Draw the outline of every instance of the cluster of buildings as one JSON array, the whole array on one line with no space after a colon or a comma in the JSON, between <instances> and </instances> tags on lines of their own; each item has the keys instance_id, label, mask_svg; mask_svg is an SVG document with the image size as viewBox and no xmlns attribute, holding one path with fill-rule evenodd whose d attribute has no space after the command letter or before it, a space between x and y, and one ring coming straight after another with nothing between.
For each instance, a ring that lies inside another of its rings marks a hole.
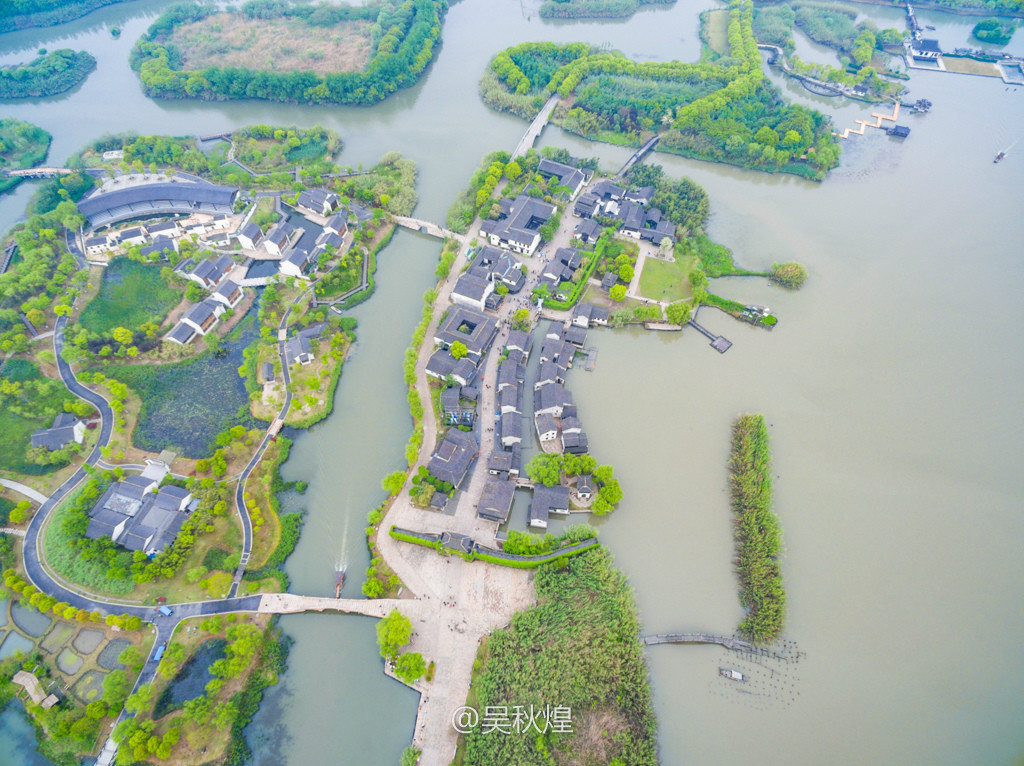
<instances>
[{"instance_id":1,"label":"cluster of buildings","mask_svg":"<svg viewBox=\"0 0 1024 766\"><path fill-rule=\"evenodd\" d=\"M604 179L589 187L575 201L573 211L576 216L584 219L573 234L582 241L589 242L596 232L599 237L600 229L597 218L614 219L618 224L620 234L638 240L645 240L658 245L666 238L675 243L675 224L663 217L663 211L649 204L656 190L650 186L632 190Z\"/></svg>"},{"instance_id":2,"label":"cluster of buildings","mask_svg":"<svg viewBox=\"0 0 1024 766\"><path fill-rule=\"evenodd\" d=\"M140 551L149 557L163 551L171 544L198 503L187 489L171 484L160 485L170 470L164 463L151 462L141 474L129 476L111 485L88 512L89 518L86 534L89 539L100 539L106 537L131 551Z\"/></svg>"},{"instance_id":3,"label":"cluster of buildings","mask_svg":"<svg viewBox=\"0 0 1024 766\"><path fill-rule=\"evenodd\" d=\"M280 274L301 279L311 279L321 262L343 248L345 236L351 225L358 225L372 218L372 211L358 204L342 205L338 195L325 189L308 189L299 193L295 207L306 215L299 226L287 219L279 220L265 232L256 223L249 221L239 228L236 237L243 250L255 251L246 263L246 273L241 282L244 286L264 286Z\"/></svg>"},{"instance_id":4,"label":"cluster of buildings","mask_svg":"<svg viewBox=\"0 0 1024 766\"><path fill-rule=\"evenodd\" d=\"M179 252L181 238L194 236L200 244L212 247L226 246L230 243L231 218L226 214L200 214L183 221L174 220L138 225L118 230L108 230L106 234L87 237L84 242L86 255L92 257L141 245L141 255L148 257L153 255L166 259L171 252Z\"/></svg>"},{"instance_id":5,"label":"cluster of buildings","mask_svg":"<svg viewBox=\"0 0 1024 766\"><path fill-rule=\"evenodd\" d=\"M453 289L451 299L455 304L469 307L481 312L485 310L497 310L506 294L517 294L523 289L526 279L524 265L509 252L487 244L474 255L469 267L460 277Z\"/></svg>"},{"instance_id":6,"label":"cluster of buildings","mask_svg":"<svg viewBox=\"0 0 1024 766\"><path fill-rule=\"evenodd\" d=\"M215 328L224 312L237 306L244 298L244 291L238 283L227 276L236 267L233 259L227 255L218 255L201 261L197 264L190 258L179 263L175 271L185 278L198 284L204 289L211 290L210 296L188 308L174 327L165 337L166 340L179 345L186 345L198 338L206 335Z\"/></svg>"}]
</instances>

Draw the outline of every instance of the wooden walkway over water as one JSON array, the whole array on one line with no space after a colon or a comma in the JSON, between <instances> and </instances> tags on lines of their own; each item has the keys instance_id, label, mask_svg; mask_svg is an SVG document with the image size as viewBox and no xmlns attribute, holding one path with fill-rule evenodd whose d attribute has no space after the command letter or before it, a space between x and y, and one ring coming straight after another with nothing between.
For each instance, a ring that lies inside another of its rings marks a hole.
<instances>
[{"instance_id":1,"label":"wooden walkway over water","mask_svg":"<svg viewBox=\"0 0 1024 766\"><path fill-rule=\"evenodd\" d=\"M727 637L701 633L668 633L640 637L640 641L645 645L675 644L679 643L698 644L715 644L723 646L731 650L745 652L752 652L758 649L754 644L732 637Z\"/></svg>"},{"instance_id":2,"label":"wooden walkway over water","mask_svg":"<svg viewBox=\"0 0 1024 766\"><path fill-rule=\"evenodd\" d=\"M694 318L686 323L695 329L706 337L711 341L710 345L716 350L723 354L731 348L732 343L723 336L717 336L696 322Z\"/></svg>"}]
</instances>

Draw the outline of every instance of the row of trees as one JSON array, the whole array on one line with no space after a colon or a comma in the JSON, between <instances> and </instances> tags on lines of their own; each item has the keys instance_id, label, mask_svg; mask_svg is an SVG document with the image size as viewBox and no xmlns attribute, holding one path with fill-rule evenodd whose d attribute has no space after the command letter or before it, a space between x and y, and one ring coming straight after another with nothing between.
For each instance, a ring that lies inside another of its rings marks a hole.
<instances>
[{"instance_id":1,"label":"row of trees","mask_svg":"<svg viewBox=\"0 0 1024 766\"><path fill-rule=\"evenodd\" d=\"M5 67L0 67L0 99L11 99L33 97L46 97L65 92L84 80L97 64L95 58L87 52L68 49L59 49L38 57L27 64Z\"/></svg>"},{"instance_id":2,"label":"row of trees","mask_svg":"<svg viewBox=\"0 0 1024 766\"><path fill-rule=\"evenodd\" d=\"M741 588L741 603L749 611L739 627L741 633L757 643L767 643L777 638L782 629L785 609L785 595L778 558L782 548L778 520L772 510L772 486L767 427L763 415L742 415L733 424L732 449L729 463L732 506L735 514L736 566Z\"/></svg>"},{"instance_id":3,"label":"row of trees","mask_svg":"<svg viewBox=\"0 0 1024 766\"><path fill-rule=\"evenodd\" d=\"M668 5L673 4L676 0L545 0L540 9L540 15L544 18L615 18L628 16L632 14L641 6L647 4L657 4Z\"/></svg>"},{"instance_id":4,"label":"row of trees","mask_svg":"<svg viewBox=\"0 0 1024 766\"><path fill-rule=\"evenodd\" d=\"M383 5L376 26L387 30L375 44L370 60L363 72L341 72L323 76L310 72L278 72L237 68L209 68L193 71L181 70L181 53L165 40L177 26L205 18L213 9L199 5L172 6L154 24L132 52L131 64L139 73L146 95L162 98L196 98L212 100L254 98L296 103L376 103L399 89L412 85L432 58L439 40L442 18L447 8L446 0L407 0L399 6Z\"/></svg>"}]
</instances>

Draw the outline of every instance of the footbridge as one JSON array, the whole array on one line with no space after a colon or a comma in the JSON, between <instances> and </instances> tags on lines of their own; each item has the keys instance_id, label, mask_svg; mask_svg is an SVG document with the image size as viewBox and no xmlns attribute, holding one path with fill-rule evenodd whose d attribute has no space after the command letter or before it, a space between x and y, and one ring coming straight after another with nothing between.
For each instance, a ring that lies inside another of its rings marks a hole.
<instances>
[{"instance_id":1,"label":"footbridge","mask_svg":"<svg viewBox=\"0 0 1024 766\"><path fill-rule=\"evenodd\" d=\"M653 149L660 139L661 136L656 134L631 156L615 176L621 178L638 162L649 152Z\"/></svg>"},{"instance_id":2,"label":"footbridge","mask_svg":"<svg viewBox=\"0 0 1024 766\"><path fill-rule=\"evenodd\" d=\"M271 614L291 614L307 612L338 612L382 618L395 609L401 607L403 612L416 602L408 599L347 599L304 596L288 593L269 593L261 596L257 612Z\"/></svg>"},{"instance_id":3,"label":"footbridge","mask_svg":"<svg viewBox=\"0 0 1024 766\"><path fill-rule=\"evenodd\" d=\"M449 230L429 221L403 216L393 216L393 219L399 226L435 237L443 239L454 239L460 242L465 242L465 236Z\"/></svg>"},{"instance_id":4,"label":"footbridge","mask_svg":"<svg viewBox=\"0 0 1024 766\"><path fill-rule=\"evenodd\" d=\"M0 175L6 177L29 178L52 178L79 172L94 176L101 176L105 174L105 170L97 168L80 169L57 167L36 167L32 168L6 170L0 171Z\"/></svg>"},{"instance_id":5,"label":"footbridge","mask_svg":"<svg viewBox=\"0 0 1024 766\"><path fill-rule=\"evenodd\" d=\"M511 156L511 160L524 156L533 145L547 123L552 113L560 98L557 94L553 94L544 105L533 120Z\"/></svg>"},{"instance_id":6,"label":"footbridge","mask_svg":"<svg viewBox=\"0 0 1024 766\"><path fill-rule=\"evenodd\" d=\"M754 652L757 648L753 644L733 637L727 637L702 633L668 633L645 636L641 637L640 642L645 645L676 644L717 644L734 651L747 652Z\"/></svg>"}]
</instances>

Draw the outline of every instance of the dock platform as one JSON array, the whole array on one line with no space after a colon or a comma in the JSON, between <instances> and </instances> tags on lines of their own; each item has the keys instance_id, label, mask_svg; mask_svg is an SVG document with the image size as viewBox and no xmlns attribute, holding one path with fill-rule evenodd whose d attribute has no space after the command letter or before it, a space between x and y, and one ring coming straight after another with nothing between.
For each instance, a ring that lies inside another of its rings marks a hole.
<instances>
[{"instance_id":1,"label":"dock platform","mask_svg":"<svg viewBox=\"0 0 1024 766\"><path fill-rule=\"evenodd\" d=\"M731 348L732 343L723 336L716 336L705 328L698 324L695 320L691 319L687 323L710 340L710 345L717 351L723 354Z\"/></svg>"},{"instance_id":2,"label":"dock platform","mask_svg":"<svg viewBox=\"0 0 1024 766\"><path fill-rule=\"evenodd\" d=\"M589 372L594 371L596 365L598 350L596 347L590 347L585 350L586 355L585 370Z\"/></svg>"}]
</instances>

